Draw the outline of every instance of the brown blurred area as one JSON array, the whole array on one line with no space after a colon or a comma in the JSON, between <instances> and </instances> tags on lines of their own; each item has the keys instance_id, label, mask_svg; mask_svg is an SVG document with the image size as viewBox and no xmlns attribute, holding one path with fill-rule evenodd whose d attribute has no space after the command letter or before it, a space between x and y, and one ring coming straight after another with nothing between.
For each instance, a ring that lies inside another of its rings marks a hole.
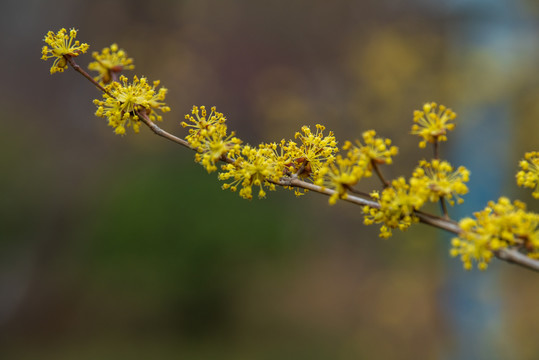
<instances>
[{"instance_id":1,"label":"brown blurred area","mask_svg":"<svg viewBox=\"0 0 539 360\"><path fill-rule=\"evenodd\" d=\"M535 1L508 2L508 10L526 19L513 25L519 34L514 53L498 54L509 58L507 66L480 45L460 48L457 34L465 22L489 16L489 7L452 7L429 1L282 1L216 0L171 1L22 1L6 0L0 3L2 57L0 156L0 359L448 359L457 337L441 298L457 260L448 258L448 238L422 225L387 240L378 239L376 228L362 226L361 209L342 203L329 207L325 197L313 193L300 198L281 188L263 200L244 201L237 194L221 191L218 179L193 162L193 154L142 129L141 134L114 135L104 119L95 117L92 100L101 94L73 70L49 76L50 63L40 61L42 40L47 31L73 27L94 52L115 42L136 60L134 74L157 80L168 89L167 102L173 110L164 116L163 128L177 135L185 134L179 123L194 104L216 106L244 142L254 144L292 138L302 125L324 124L342 143L372 128L401 148L393 166L384 170L389 178L409 173L420 158L429 156L409 134L413 111L429 100L448 105L460 115L456 122L474 122L458 109L497 103L506 103L512 131L499 147L510 169L503 194L526 200L536 212L539 208L526 191L515 188L514 171L524 152L538 149L539 88L538 64L539 7ZM536 359L539 349L535 334L539 323L536 300L539 296L538 274L504 263L495 263L494 295L484 294L478 302L501 304L494 317L501 331L479 346L494 349L501 358ZM447 154L460 143L455 133L441 149ZM76 60L85 67L92 59L88 53ZM379 184L366 181L366 191Z\"/></svg>"}]
</instances>

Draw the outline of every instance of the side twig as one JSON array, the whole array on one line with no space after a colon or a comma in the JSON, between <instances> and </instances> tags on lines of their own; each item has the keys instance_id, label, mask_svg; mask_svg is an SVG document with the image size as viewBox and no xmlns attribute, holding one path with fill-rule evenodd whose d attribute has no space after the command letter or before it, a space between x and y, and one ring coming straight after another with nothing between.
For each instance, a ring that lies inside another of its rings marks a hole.
<instances>
[{"instance_id":1,"label":"side twig","mask_svg":"<svg viewBox=\"0 0 539 360\"><path fill-rule=\"evenodd\" d=\"M112 97L112 95L100 84L96 81L86 72L77 64L75 62L72 57L68 55L64 55L64 57L74 70L78 72L82 75L101 91Z\"/></svg>"}]
</instances>

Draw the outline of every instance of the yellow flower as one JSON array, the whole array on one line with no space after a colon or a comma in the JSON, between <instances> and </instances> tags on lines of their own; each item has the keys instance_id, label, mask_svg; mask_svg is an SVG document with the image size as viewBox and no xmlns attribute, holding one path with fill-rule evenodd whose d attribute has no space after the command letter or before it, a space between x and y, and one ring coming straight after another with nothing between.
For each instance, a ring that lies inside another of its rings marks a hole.
<instances>
[{"instance_id":1,"label":"yellow flower","mask_svg":"<svg viewBox=\"0 0 539 360\"><path fill-rule=\"evenodd\" d=\"M66 57L75 57L87 51L89 47L89 45L85 43L82 44L77 40L73 42L77 34L77 30L71 28L68 35L66 29L62 27L56 34L52 31L49 31L43 40L51 47L45 46L42 47L42 60L46 60L50 58L55 58L52 66L50 70L51 75L57 72L63 72L68 67Z\"/></svg>"},{"instance_id":2,"label":"yellow flower","mask_svg":"<svg viewBox=\"0 0 539 360\"><path fill-rule=\"evenodd\" d=\"M223 137L219 132L210 132L200 144L195 155L195 160L203 165L208 172L217 171L216 163L233 150L237 152L240 150L240 145L242 141L234 136L235 134L233 131L229 136Z\"/></svg>"},{"instance_id":3,"label":"yellow flower","mask_svg":"<svg viewBox=\"0 0 539 360\"><path fill-rule=\"evenodd\" d=\"M189 123L185 122L185 121L181 123L182 127L189 128L189 135L185 138L193 148L198 148L201 140L209 136L209 133L215 132L219 132L222 136L226 136L227 127L225 123L226 117L221 113L216 111L216 107L212 107L209 117L205 106L193 106L191 113L191 115L187 114L185 115L185 119L189 121Z\"/></svg>"},{"instance_id":4,"label":"yellow flower","mask_svg":"<svg viewBox=\"0 0 539 360\"><path fill-rule=\"evenodd\" d=\"M211 107L211 114L207 117L206 107L202 106L199 108L194 105L192 115L188 114L184 117L192 123L181 122L183 127L190 127L189 134L186 138L192 148L196 150L195 160L203 165L208 172L217 171L216 163L233 150L231 155L240 151L241 140L235 137L233 132L227 136L227 128L225 122L226 119L222 113L217 112L215 107Z\"/></svg>"},{"instance_id":5,"label":"yellow flower","mask_svg":"<svg viewBox=\"0 0 539 360\"><path fill-rule=\"evenodd\" d=\"M154 81L152 86L149 85L146 78L139 78L135 76L132 83L128 84L126 76L120 76L120 82L113 82L106 87L107 93L103 94L104 101L95 99L94 102L98 107L96 112L96 116L108 118L108 124L114 128L116 134L125 134L126 128L132 126L135 132L139 133L140 122L139 113L143 112L152 121L162 121L162 116L155 113L157 109L163 112L167 112L171 110L163 101L168 89L162 88L156 91L159 81Z\"/></svg>"},{"instance_id":6,"label":"yellow flower","mask_svg":"<svg viewBox=\"0 0 539 360\"><path fill-rule=\"evenodd\" d=\"M367 159L367 163L384 164L392 164L392 157L398 154L398 148L395 146L391 146L391 139L378 137L377 138L375 130L369 130L362 133L364 145L360 141L356 141L358 147L356 148L359 153ZM345 150L349 148L354 148L350 142L346 142L343 148ZM372 169L372 165L370 165L368 169Z\"/></svg>"},{"instance_id":7,"label":"yellow flower","mask_svg":"<svg viewBox=\"0 0 539 360\"><path fill-rule=\"evenodd\" d=\"M517 182L518 186L531 188L534 189L532 196L537 199L539 199L539 152L533 151L525 154L525 159L520 161L519 165L521 169L516 175Z\"/></svg>"},{"instance_id":8,"label":"yellow flower","mask_svg":"<svg viewBox=\"0 0 539 360\"><path fill-rule=\"evenodd\" d=\"M508 198L502 197L496 202L490 201L484 210L474 213L475 219L465 218L460 221L459 225L462 230L458 237L453 239L450 254L455 257L460 256L465 269L471 269L473 261L478 262L478 268L482 270L486 269L489 262L494 255L494 251L509 247L515 247L520 249L532 258L539 258L539 214L526 211L525 205L518 201L510 202Z\"/></svg>"},{"instance_id":9,"label":"yellow flower","mask_svg":"<svg viewBox=\"0 0 539 360\"><path fill-rule=\"evenodd\" d=\"M448 200L451 205L454 205L454 197L460 205L464 200L458 195L463 195L468 192L468 188L464 183L469 181L469 172L466 168L462 166L455 170L448 162L435 159L430 162L424 160L420 161L419 165L414 171L412 179L410 181L411 187L413 192L422 193L432 202L436 202L442 197Z\"/></svg>"},{"instance_id":10,"label":"yellow flower","mask_svg":"<svg viewBox=\"0 0 539 360\"><path fill-rule=\"evenodd\" d=\"M336 141L332 131L325 137L323 133L326 127L316 124L316 133L312 133L311 129L307 126L303 126L300 133L296 131L295 138L301 140L301 144L298 148L298 144L293 141L289 141L284 148L290 159L288 166L290 172L304 178L311 178L314 182L317 179L319 170L326 162L330 162L334 160L334 155L338 150Z\"/></svg>"},{"instance_id":11,"label":"yellow flower","mask_svg":"<svg viewBox=\"0 0 539 360\"><path fill-rule=\"evenodd\" d=\"M329 199L329 204L334 205L338 198L346 198L347 191L359 181L363 176L365 172L366 166L355 157L353 152L349 151L344 159L341 155L337 155L334 162L326 162L321 168L319 172L319 176L315 183L325 188L329 188L335 190L335 192Z\"/></svg>"},{"instance_id":12,"label":"yellow flower","mask_svg":"<svg viewBox=\"0 0 539 360\"><path fill-rule=\"evenodd\" d=\"M412 126L411 134L417 135L424 139L419 144L420 147L425 147L427 142L434 143L447 140L446 132L455 129L455 124L449 122L454 120L457 115L452 110L447 108L443 105L438 106L435 102L424 104L422 111L418 110L414 111L414 116L413 120L416 124Z\"/></svg>"},{"instance_id":13,"label":"yellow flower","mask_svg":"<svg viewBox=\"0 0 539 360\"><path fill-rule=\"evenodd\" d=\"M402 231L406 230L411 224L420 221L414 214L414 211L420 209L424 202L424 197L410 191L410 186L402 176L397 179L392 181L391 186L382 190L381 194L373 193L373 198L378 200L380 204L380 209L367 206L363 207L364 217L364 224L369 225L376 223L382 223L380 230L380 237L385 238L390 237L392 233L391 229L397 228Z\"/></svg>"},{"instance_id":14,"label":"yellow flower","mask_svg":"<svg viewBox=\"0 0 539 360\"><path fill-rule=\"evenodd\" d=\"M92 56L96 61L92 62L88 65L88 69L100 73L94 79L104 85L109 83L114 80L116 80L119 73L123 70L134 70L133 59L127 57L127 53L122 49L119 49L117 44L112 44L111 46L103 49L101 53L93 52Z\"/></svg>"},{"instance_id":15,"label":"yellow flower","mask_svg":"<svg viewBox=\"0 0 539 360\"><path fill-rule=\"evenodd\" d=\"M242 187L239 192L240 196L245 199L252 199L252 187L255 186L259 188L258 195L259 198L264 198L266 195L265 187L271 190L275 190L275 185L269 181L276 181L283 175L278 171L279 167L275 158L275 154L271 148L264 146L256 148L246 145L241 148L241 152L234 159L234 163L223 165L222 168L223 172L219 173L219 179L224 181L232 179L232 183L227 183L222 186L223 189L229 189L233 191L237 191L238 185Z\"/></svg>"}]
</instances>

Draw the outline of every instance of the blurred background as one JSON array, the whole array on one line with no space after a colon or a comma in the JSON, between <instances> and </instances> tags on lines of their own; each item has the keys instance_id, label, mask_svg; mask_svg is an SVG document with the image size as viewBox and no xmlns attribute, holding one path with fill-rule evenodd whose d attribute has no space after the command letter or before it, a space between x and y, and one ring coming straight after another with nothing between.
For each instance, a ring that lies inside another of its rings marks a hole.
<instances>
[{"instance_id":1,"label":"blurred background","mask_svg":"<svg viewBox=\"0 0 539 360\"><path fill-rule=\"evenodd\" d=\"M263 200L244 201L237 194L221 190L219 181L192 160L194 154L143 129L139 135L115 136L105 120L94 116L93 99L101 96L92 85L72 70L50 76L51 62L40 61L43 35L63 27L79 29L78 38L96 52L115 42L135 59L135 74L157 80L170 90L166 102L172 107L161 126L174 134L185 135L179 123L194 104L218 107L241 139L252 144L292 138L302 125L324 124L342 143L372 128L401 148L393 167L383 169L388 177L408 175L419 159L430 156L409 134L413 111L429 100L448 105L458 114L457 129L441 147L442 156L469 167L473 176L463 209L449 209L454 218L470 215L501 195L522 199L539 212L529 190L516 189L514 174L525 151L538 150L539 118L539 3L533 0L464 0L441 2L421 0L255 1L251 0L51 1L3 0L0 4L1 123L0 138L0 358L9 359L538 359L539 277L530 271L494 260L487 272L464 272L460 260L448 258L450 237L420 224L387 240L378 239L376 227L363 227L360 208L342 202L330 208L325 197L314 193L300 198L281 188ZM88 53L76 60L84 67L92 60ZM378 184L366 181L365 191Z\"/></svg>"}]
</instances>

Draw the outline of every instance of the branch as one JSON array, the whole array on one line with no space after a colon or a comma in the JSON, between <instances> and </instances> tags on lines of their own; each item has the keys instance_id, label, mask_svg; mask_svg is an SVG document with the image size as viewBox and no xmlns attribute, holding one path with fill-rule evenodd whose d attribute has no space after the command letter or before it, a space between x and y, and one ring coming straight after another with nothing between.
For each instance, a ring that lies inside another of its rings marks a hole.
<instances>
[{"instance_id":1,"label":"branch","mask_svg":"<svg viewBox=\"0 0 539 360\"><path fill-rule=\"evenodd\" d=\"M521 253L514 249L505 248L494 252L497 258L508 262L517 265L539 272L539 260L533 259Z\"/></svg>"},{"instance_id":2,"label":"branch","mask_svg":"<svg viewBox=\"0 0 539 360\"><path fill-rule=\"evenodd\" d=\"M181 145L192 150L194 150L186 140L182 139L171 134L162 129L149 119L145 111L137 111L137 114L144 124L148 126L155 134Z\"/></svg>"},{"instance_id":3,"label":"branch","mask_svg":"<svg viewBox=\"0 0 539 360\"><path fill-rule=\"evenodd\" d=\"M539 260L533 259L521 253L514 249L506 248L494 251L495 256L499 259L535 271L539 272ZM458 223L448 218L446 214L444 218L419 211L414 211L420 222L449 232L458 235L461 231ZM313 184L299 179L295 176L281 178L277 181L266 180L276 185L287 187L295 187L305 189L329 196L335 195L336 191ZM187 141L169 133L162 129L149 119L147 112L143 109L135 112L144 124L150 128L155 134L189 149L196 151ZM76 64L71 56L64 56L73 69L81 74L100 90L112 97L110 93L79 66ZM380 203L347 193L347 196L341 200L361 206L366 206L379 209ZM388 183L383 177L374 162L374 170L386 187ZM234 163L234 160L224 155L219 160L228 163ZM435 158L437 155L437 146L435 146Z\"/></svg>"},{"instance_id":4,"label":"branch","mask_svg":"<svg viewBox=\"0 0 539 360\"><path fill-rule=\"evenodd\" d=\"M539 272L539 260L532 259L514 249L505 248L494 252L495 256L499 259L535 271ZM455 221L419 211L413 213L419 218L420 222L446 231L457 235L462 231ZM329 196L333 195L336 191L325 188L297 179L289 178L285 178L273 183L282 186L289 186L301 188L320 193ZM347 197L341 200L362 206L367 206L375 208L380 208L379 203L348 194Z\"/></svg>"},{"instance_id":5,"label":"branch","mask_svg":"<svg viewBox=\"0 0 539 360\"><path fill-rule=\"evenodd\" d=\"M521 266L528 269L539 272L539 260L532 259L514 249L501 249L493 253L497 258L504 261ZM419 211L413 213L419 218L420 222L446 231L457 235L462 231L455 221ZM284 177L276 181L268 181L271 183L285 187L295 187L305 189L329 196L333 195L336 191L307 182L294 177ZM190 149L195 150L190 146L188 142L171 134L160 128L150 120L145 112L139 110L138 114L144 123L156 134ZM367 206L379 209L381 204L374 201L365 199L358 196L347 194L346 198L341 200L361 206ZM234 163L233 159L224 156L220 160L227 163Z\"/></svg>"}]
</instances>

